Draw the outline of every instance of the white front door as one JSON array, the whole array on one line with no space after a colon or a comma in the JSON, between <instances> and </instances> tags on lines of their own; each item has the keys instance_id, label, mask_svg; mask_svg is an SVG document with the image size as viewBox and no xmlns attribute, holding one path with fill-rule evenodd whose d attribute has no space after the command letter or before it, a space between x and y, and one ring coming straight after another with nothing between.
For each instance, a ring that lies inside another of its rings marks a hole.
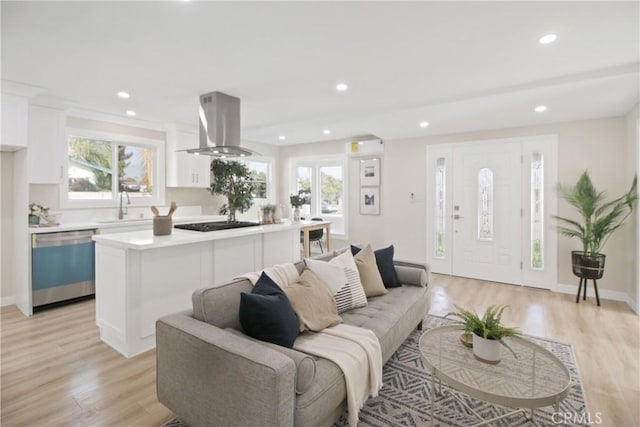
<instances>
[{"instance_id":1,"label":"white front door","mask_svg":"<svg viewBox=\"0 0 640 427\"><path fill-rule=\"evenodd\" d=\"M533 137L427 146L427 259L433 272L465 277L545 288L554 288L556 283L556 229L549 217L556 212L556 198L554 190L557 175L555 163L557 138L553 136Z\"/></svg>"},{"instance_id":2,"label":"white front door","mask_svg":"<svg viewBox=\"0 0 640 427\"><path fill-rule=\"evenodd\" d=\"M520 279L521 183L520 145L511 143L493 144L455 147L453 151L453 239L452 270L454 275L479 279L510 283L521 283Z\"/></svg>"}]
</instances>

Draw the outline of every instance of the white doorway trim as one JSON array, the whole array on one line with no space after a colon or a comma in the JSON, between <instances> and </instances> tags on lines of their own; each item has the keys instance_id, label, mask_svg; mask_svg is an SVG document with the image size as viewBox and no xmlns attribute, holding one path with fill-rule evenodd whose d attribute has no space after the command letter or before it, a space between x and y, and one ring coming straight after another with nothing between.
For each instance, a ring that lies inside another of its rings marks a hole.
<instances>
[{"instance_id":1,"label":"white doorway trim","mask_svg":"<svg viewBox=\"0 0 640 427\"><path fill-rule=\"evenodd\" d=\"M557 286L557 231L551 216L557 214L557 196L555 188L557 180L557 155L558 139L557 135L529 136L469 141L445 144L431 144L426 147L427 176L426 189L426 237L427 259L434 273L454 274L451 248L453 231L452 219L453 209L453 153L456 148L476 147L485 145L511 143L521 146L522 199L521 205L522 209L520 255L522 262L522 276L517 284L555 290ZM542 153L544 162L544 188L544 269L533 269L530 262L532 253L531 244L531 210L530 206L531 194L531 161L533 152ZM436 198L435 182L436 174L436 163L439 158L445 159L444 197L445 215L441 222L444 228L445 240L445 249L439 248L439 256L435 257L437 237L435 228L436 212L435 208Z\"/></svg>"}]
</instances>

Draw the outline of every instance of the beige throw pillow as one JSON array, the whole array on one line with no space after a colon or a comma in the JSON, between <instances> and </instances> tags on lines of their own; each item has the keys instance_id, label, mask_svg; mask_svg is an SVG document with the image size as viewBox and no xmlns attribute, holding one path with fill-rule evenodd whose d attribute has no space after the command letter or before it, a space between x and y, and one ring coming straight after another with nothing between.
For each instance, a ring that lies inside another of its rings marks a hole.
<instances>
[{"instance_id":1,"label":"beige throw pillow","mask_svg":"<svg viewBox=\"0 0 640 427\"><path fill-rule=\"evenodd\" d=\"M375 255L370 245L368 245L355 255L354 258L360 276L361 282L367 298L386 294L388 291L385 287L377 266Z\"/></svg>"},{"instance_id":2,"label":"beige throw pillow","mask_svg":"<svg viewBox=\"0 0 640 427\"><path fill-rule=\"evenodd\" d=\"M334 298L330 290L315 273L306 268L301 275L297 282L283 289L289 300L299 320L299 328L300 332L307 330L316 332L335 325L342 323L342 318L338 315Z\"/></svg>"}]
</instances>

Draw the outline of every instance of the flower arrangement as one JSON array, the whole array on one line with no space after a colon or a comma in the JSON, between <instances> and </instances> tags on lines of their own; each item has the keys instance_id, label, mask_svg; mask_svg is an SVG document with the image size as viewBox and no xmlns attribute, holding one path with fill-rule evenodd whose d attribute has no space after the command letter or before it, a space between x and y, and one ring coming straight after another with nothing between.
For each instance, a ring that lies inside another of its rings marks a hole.
<instances>
[{"instance_id":1,"label":"flower arrangement","mask_svg":"<svg viewBox=\"0 0 640 427\"><path fill-rule=\"evenodd\" d=\"M29 206L29 215L37 216L37 217L45 219L47 217L48 217L49 208L46 208L41 205L34 203L30 203Z\"/></svg>"},{"instance_id":2,"label":"flower arrangement","mask_svg":"<svg viewBox=\"0 0 640 427\"><path fill-rule=\"evenodd\" d=\"M308 203L308 202L305 197L300 195L299 195L294 194L290 195L290 201L291 205L295 208L298 208Z\"/></svg>"}]
</instances>

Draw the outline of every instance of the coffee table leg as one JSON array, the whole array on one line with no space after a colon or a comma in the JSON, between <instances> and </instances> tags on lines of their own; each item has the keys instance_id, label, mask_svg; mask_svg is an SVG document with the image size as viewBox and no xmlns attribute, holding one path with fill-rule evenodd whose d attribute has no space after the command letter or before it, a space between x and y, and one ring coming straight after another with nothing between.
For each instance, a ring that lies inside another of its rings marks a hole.
<instances>
[{"instance_id":1,"label":"coffee table leg","mask_svg":"<svg viewBox=\"0 0 640 427\"><path fill-rule=\"evenodd\" d=\"M431 374L431 391L430 396L431 418L431 427L432 427L434 426L435 414L435 371L436 370L432 369Z\"/></svg>"}]
</instances>

